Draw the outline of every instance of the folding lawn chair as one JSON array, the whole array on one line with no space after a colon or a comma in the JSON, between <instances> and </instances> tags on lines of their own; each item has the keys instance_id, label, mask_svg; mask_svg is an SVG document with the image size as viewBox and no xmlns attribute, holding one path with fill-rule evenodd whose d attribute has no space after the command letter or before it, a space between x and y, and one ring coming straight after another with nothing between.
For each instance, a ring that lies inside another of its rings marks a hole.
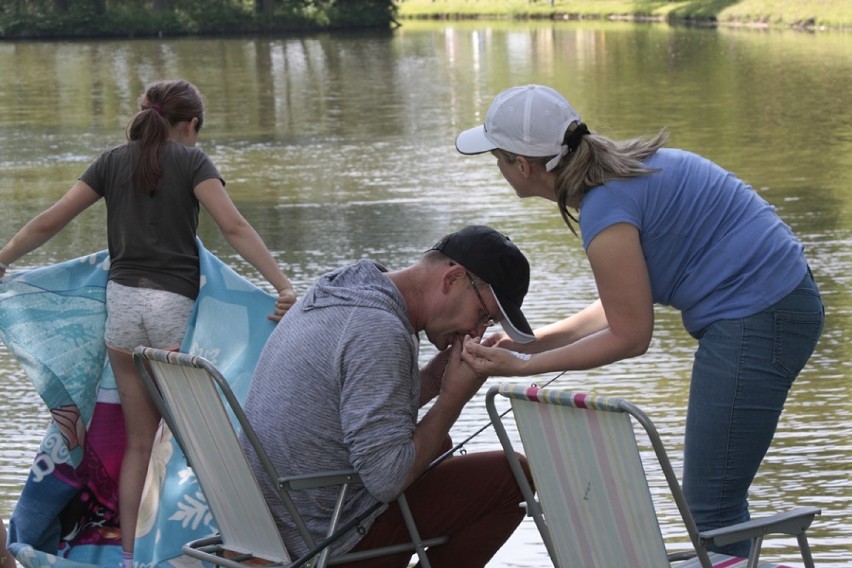
<instances>
[{"instance_id":1,"label":"folding lawn chair","mask_svg":"<svg viewBox=\"0 0 852 568\"><path fill-rule=\"evenodd\" d=\"M330 545L340 536L355 525L357 520L337 527L338 519L348 490L360 480L354 471L319 472L315 474L280 479L226 380L212 364L201 357L139 346L133 353L134 362L162 415L196 475L220 533L187 543L182 549L185 555L216 565L234 568L259 565L292 568L308 565L321 568L325 566L402 552L416 553L422 566L430 567L424 549L447 542L447 537L421 540L403 495L398 500L412 540L408 543L334 556L330 555ZM284 544L269 508L241 446L238 434L231 422L225 403L230 409L261 461L266 472L278 487L278 493L310 551L299 558L293 558ZM290 491L340 485L340 490L326 538L318 544L311 536L289 496Z\"/></svg>"},{"instance_id":2,"label":"folding lawn chair","mask_svg":"<svg viewBox=\"0 0 852 568\"><path fill-rule=\"evenodd\" d=\"M796 535L805 567L814 568L805 532L821 509L813 507L803 507L719 529L699 533L655 426L642 411L623 399L595 397L557 389L504 385L490 388L486 397L487 410L527 502L528 515L533 517L554 565L559 567L608 568L623 566L648 568L676 566L680 568L771 568L779 565L758 562L764 534ZM662 534L633 428L634 418L648 435L695 552L667 555ZM537 499L526 480L495 406L495 398L498 394L509 399L536 487ZM752 544L750 558L743 559L707 552L707 546L722 545L749 539ZM671 561L689 557L684 563Z\"/></svg>"}]
</instances>

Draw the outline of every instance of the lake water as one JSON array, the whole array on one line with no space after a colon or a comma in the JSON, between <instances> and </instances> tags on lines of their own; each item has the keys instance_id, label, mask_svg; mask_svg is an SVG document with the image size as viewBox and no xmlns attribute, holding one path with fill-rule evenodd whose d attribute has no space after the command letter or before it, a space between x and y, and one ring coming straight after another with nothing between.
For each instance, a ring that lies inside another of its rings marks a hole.
<instances>
[{"instance_id":1,"label":"lake water","mask_svg":"<svg viewBox=\"0 0 852 568\"><path fill-rule=\"evenodd\" d=\"M816 353L793 388L775 440L754 483L750 500L754 516L794 503L823 507L809 534L818 567L852 566L852 402L849 334L852 330L852 35L721 29L686 29L657 24L519 22L407 23L395 32L292 37L0 43L0 242L4 242L27 220L57 199L101 150L121 142L142 86L155 79L181 77L196 82L208 100L208 117L199 144L221 168L233 199L278 255L300 293L322 272L367 256L393 267L406 266L442 235L470 223L487 223L507 233L530 256L533 282L525 309L534 327L565 317L595 299L594 284L579 241L567 231L552 203L517 199L488 156L462 157L454 151L453 138L461 130L481 122L492 96L508 86L532 82L548 84L565 93L593 130L619 138L669 128L672 145L701 153L739 174L772 203L802 239L827 305L826 329ZM679 468L689 373L695 342L681 329L678 313L660 308L652 347L645 356L594 371L565 374L554 384L595 393L621 395L645 409L657 423ZM5 403L0 419L0 518L10 517L49 415L14 359L0 346L0 397ZM83 214L57 238L15 264L15 269L38 266L106 248L101 205ZM492 565L533 568L550 565L533 524L526 520ZM206 246L253 280L258 275L231 250L207 218L199 231ZM470 404L452 434L460 441L487 423L483 391ZM798 565L789 539L767 541L765 557ZM489 428L467 445L470 452L498 445ZM683 547L673 515L662 514L663 531ZM424 345L424 360L435 351Z\"/></svg>"}]
</instances>

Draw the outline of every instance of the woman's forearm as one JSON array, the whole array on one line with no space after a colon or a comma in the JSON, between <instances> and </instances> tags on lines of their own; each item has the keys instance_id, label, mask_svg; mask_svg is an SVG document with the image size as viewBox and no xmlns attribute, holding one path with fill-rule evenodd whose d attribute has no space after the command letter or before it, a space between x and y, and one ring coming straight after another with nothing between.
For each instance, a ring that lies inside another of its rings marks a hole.
<instances>
[{"instance_id":1,"label":"woman's forearm","mask_svg":"<svg viewBox=\"0 0 852 568\"><path fill-rule=\"evenodd\" d=\"M524 375L533 375L565 371L584 370L598 367L644 354L648 346L648 341L636 338L619 337L613 334L611 330L605 329L558 348L534 354L523 366Z\"/></svg>"},{"instance_id":2,"label":"woman's forearm","mask_svg":"<svg viewBox=\"0 0 852 568\"><path fill-rule=\"evenodd\" d=\"M597 300L579 312L569 317L542 327L535 330L536 341L520 349L525 352L536 353L557 349L563 346L569 345L603 330L607 328L607 320L601 302Z\"/></svg>"}]
</instances>

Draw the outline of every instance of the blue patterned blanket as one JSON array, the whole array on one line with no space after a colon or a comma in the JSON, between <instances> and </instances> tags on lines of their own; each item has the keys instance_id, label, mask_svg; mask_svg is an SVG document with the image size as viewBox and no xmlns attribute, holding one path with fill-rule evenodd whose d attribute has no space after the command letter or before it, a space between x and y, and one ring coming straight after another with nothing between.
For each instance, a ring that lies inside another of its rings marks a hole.
<instances>
[{"instance_id":1,"label":"blue patterned blanket","mask_svg":"<svg viewBox=\"0 0 852 568\"><path fill-rule=\"evenodd\" d=\"M0 282L0 338L22 366L53 416L9 524L9 544L19 563L28 568L51 566L58 568L105 566L116 568L120 562L120 529L118 525L117 482L124 445L124 426L114 380L103 343L105 293L110 259L105 251L52 266L10 274ZM274 309L274 298L241 277L199 244L202 274L200 292L181 350L206 357L224 374L241 401L247 393L254 366L274 323L265 318ZM155 445L138 522L135 557L136 567L199 565L180 555L184 542L215 532L216 526L196 479L167 428L162 428Z\"/></svg>"}]
</instances>

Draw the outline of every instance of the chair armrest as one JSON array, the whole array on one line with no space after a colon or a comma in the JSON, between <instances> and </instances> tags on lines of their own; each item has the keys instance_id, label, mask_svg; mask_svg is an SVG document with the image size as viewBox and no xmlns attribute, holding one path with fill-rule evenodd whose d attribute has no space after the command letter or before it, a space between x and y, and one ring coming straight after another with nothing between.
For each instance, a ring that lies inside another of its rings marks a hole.
<instances>
[{"instance_id":1,"label":"chair armrest","mask_svg":"<svg viewBox=\"0 0 852 568\"><path fill-rule=\"evenodd\" d=\"M308 474L279 478L278 482L279 486L289 490L303 490L321 487L347 484L360 483L360 476L353 470L339 470L335 471L323 472L313 474Z\"/></svg>"},{"instance_id":2,"label":"chair armrest","mask_svg":"<svg viewBox=\"0 0 852 568\"><path fill-rule=\"evenodd\" d=\"M687 551L682 551L670 553L667 554L667 558L669 563L673 563L678 562L689 560L697 556L696 550L685 550Z\"/></svg>"},{"instance_id":3,"label":"chair armrest","mask_svg":"<svg viewBox=\"0 0 852 568\"><path fill-rule=\"evenodd\" d=\"M754 519L726 527L700 532L699 537L704 546L723 546L730 543L748 540L768 534L778 534L799 535L804 533L811 524L815 516L821 513L821 509L814 507L799 507L792 510Z\"/></svg>"}]
</instances>

